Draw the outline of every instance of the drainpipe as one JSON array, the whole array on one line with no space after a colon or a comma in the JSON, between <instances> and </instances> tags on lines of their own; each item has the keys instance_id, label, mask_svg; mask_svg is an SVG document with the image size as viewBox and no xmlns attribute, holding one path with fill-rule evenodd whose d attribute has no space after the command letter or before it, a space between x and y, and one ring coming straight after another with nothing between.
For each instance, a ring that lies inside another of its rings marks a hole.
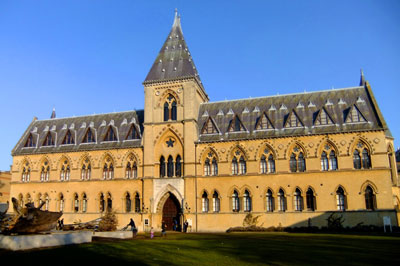
<instances>
[{"instance_id":1,"label":"drainpipe","mask_svg":"<svg viewBox=\"0 0 400 266\"><path fill-rule=\"evenodd\" d=\"M197 200L197 167L196 162L197 164L197 143L195 143L195 164L194 162L195 168L195 212L196 228L196 232L198 232L198 221Z\"/></svg>"}]
</instances>

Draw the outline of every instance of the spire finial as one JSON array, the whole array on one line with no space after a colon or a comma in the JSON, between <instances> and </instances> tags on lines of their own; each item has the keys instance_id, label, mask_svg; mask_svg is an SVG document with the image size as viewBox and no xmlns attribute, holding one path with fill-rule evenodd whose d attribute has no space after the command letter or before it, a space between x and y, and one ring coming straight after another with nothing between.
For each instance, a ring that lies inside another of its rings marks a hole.
<instances>
[{"instance_id":1,"label":"spire finial","mask_svg":"<svg viewBox=\"0 0 400 266\"><path fill-rule=\"evenodd\" d=\"M50 118L52 119L56 118L56 115L55 108L53 108L52 113Z\"/></svg>"},{"instance_id":2,"label":"spire finial","mask_svg":"<svg viewBox=\"0 0 400 266\"><path fill-rule=\"evenodd\" d=\"M174 18L173 27L180 26L180 15L178 15L178 11L176 7L175 9L175 13Z\"/></svg>"},{"instance_id":3,"label":"spire finial","mask_svg":"<svg viewBox=\"0 0 400 266\"><path fill-rule=\"evenodd\" d=\"M360 78L360 82L359 86L365 86L366 81L364 75L363 71L364 70L360 69L360 73L361 77Z\"/></svg>"}]
</instances>

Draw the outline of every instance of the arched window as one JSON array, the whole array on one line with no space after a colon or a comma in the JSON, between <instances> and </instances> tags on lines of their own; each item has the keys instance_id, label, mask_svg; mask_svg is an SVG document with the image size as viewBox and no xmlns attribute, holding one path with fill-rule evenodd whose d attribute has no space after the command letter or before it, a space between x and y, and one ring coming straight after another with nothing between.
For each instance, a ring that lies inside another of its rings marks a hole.
<instances>
[{"instance_id":1,"label":"arched window","mask_svg":"<svg viewBox=\"0 0 400 266\"><path fill-rule=\"evenodd\" d=\"M315 211L316 208L315 199L314 193L312 189L310 188L309 187L306 193L306 198L307 210L311 211Z\"/></svg>"},{"instance_id":2,"label":"arched window","mask_svg":"<svg viewBox=\"0 0 400 266\"><path fill-rule=\"evenodd\" d=\"M238 212L240 211L239 196L237 191L235 189L232 195L232 211L234 212Z\"/></svg>"},{"instance_id":3,"label":"arched window","mask_svg":"<svg viewBox=\"0 0 400 266\"><path fill-rule=\"evenodd\" d=\"M293 152L290 157L290 171L293 172L297 172L297 161L296 156Z\"/></svg>"},{"instance_id":4,"label":"arched window","mask_svg":"<svg viewBox=\"0 0 400 266\"><path fill-rule=\"evenodd\" d=\"M369 210L375 210L376 208L376 200L374 192L372 187L368 185L365 190L365 199L366 209Z\"/></svg>"},{"instance_id":5,"label":"arched window","mask_svg":"<svg viewBox=\"0 0 400 266\"><path fill-rule=\"evenodd\" d=\"M285 194L283 190L281 189L280 189L277 195L278 195L279 211L283 212L286 211L287 207Z\"/></svg>"},{"instance_id":6,"label":"arched window","mask_svg":"<svg viewBox=\"0 0 400 266\"><path fill-rule=\"evenodd\" d=\"M235 156L232 160L232 175L237 175L238 173L238 164L237 159Z\"/></svg>"},{"instance_id":7,"label":"arched window","mask_svg":"<svg viewBox=\"0 0 400 266\"><path fill-rule=\"evenodd\" d=\"M298 188L295 190L294 197L294 202L295 210L298 211L302 211L303 209L303 198L301 194L301 192Z\"/></svg>"},{"instance_id":8,"label":"arched window","mask_svg":"<svg viewBox=\"0 0 400 266\"><path fill-rule=\"evenodd\" d=\"M332 170L336 170L338 169L337 162L337 158L334 150L331 150L330 154L329 155L329 169Z\"/></svg>"},{"instance_id":9,"label":"arched window","mask_svg":"<svg viewBox=\"0 0 400 266\"><path fill-rule=\"evenodd\" d=\"M90 180L91 174L91 167L90 162L88 158L86 158L82 164L81 173L81 180Z\"/></svg>"},{"instance_id":10,"label":"arched window","mask_svg":"<svg viewBox=\"0 0 400 266\"><path fill-rule=\"evenodd\" d=\"M59 195L59 211L62 212L64 211L64 197L62 193Z\"/></svg>"},{"instance_id":11,"label":"arched window","mask_svg":"<svg viewBox=\"0 0 400 266\"><path fill-rule=\"evenodd\" d=\"M78 212L79 210L79 199L78 194L75 193L74 196L74 212Z\"/></svg>"},{"instance_id":12,"label":"arched window","mask_svg":"<svg viewBox=\"0 0 400 266\"><path fill-rule=\"evenodd\" d=\"M99 208L100 212L104 212L105 210L105 198L103 193L100 194L99 203Z\"/></svg>"},{"instance_id":13,"label":"arched window","mask_svg":"<svg viewBox=\"0 0 400 266\"><path fill-rule=\"evenodd\" d=\"M211 169L210 162L209 158L206 158L204 165L204 174L205 176L209 176L211 173Z\"/></svg>"},{"instance_id":14,"label":"arched window","mask_svg":"<svg viewBox=\"0 0 400 266\"><path fill-rule=\"evenodd\" d=\"M207 192L204 191L202 195L202 212L208 212L209 210L209 203L208 196Z\"/></svg>"},{"instance_id":15,"label":"arched window","mask_svg":"<svg viewBox=\"0 0 400 266\"><path fill-rule=\"evenodd\" d=\"M220 201L219 196L217 191L214 191L213 196L213 212L219 212L220 210Z\"/></svg>"},{"instance_id":16,"label":"arched window","mask_svg":"<svg viewBox=\"0 0 400 266\"><path fill-rule=\"evenodd\" d=\"M60 176L60 181L68 181L70 178L70 169L69 162L66 160L64 160L61 167Z\"/></svg>"},{"instance_id":17,"label":"arched window","mask_svg":"<svg viewBox=\"0 0 400 266\"><path fill-rule=\"evenodd\" d=\"M164 156L161 156L160 161L160 177L165 177L166 172L165 169L165 160Z\"/></svg>"},{"instance_id":18,"label":"arched window","mask_svg":"<svg viewBox=\"0 0 400 266\"><path fill-rule=\"evenodd\" d=\"M359 142L356 146L356 147L353 153L353 164L355 169L367 169L371 168L371 162L370 153L368 149L364 143L363 142Z\"/></svg>"},{"instance_id":19,"label":"arched window","mask_svg":"<svg viewBox=\"0 0 400 266\"><path fill-rule=\"evenodd\" d=\"M274 158L272 154L271 153L268 157L268 173L275 173L275 162Z\"/></svg>"},{"instance_id":20,"label":"arched window","mask_svg":"<svg viewBox=\"0 0 400 266\"><path fill-rule=\"evenodd\" d=\"M243 210L246 212L250 212L252 209L251 199L250 194L247 190L245 190L243 198L244 208Z\"/></svg>"},{"instance_id":21,"label":"arched window","mask_svg":"<svg viewBox=\"0 0 400 266\"><path fill-rule=\"evenodd\" d=\"M136 178L137 178L137 165L135 159L135 157L131 154L128 158L128 160L125 171L125 176L127 179Z\"/></svg>"},{"instance_id":22,"label":"arched window","mask_svg":"<svg viewBox=\"0 0 400 266\"><path fill-rule=\"evenodd\" d=\"M83 193L82 198L82 212L86 213L87 211L87 197L85 193Z\"/></svg>"},{"instance_id":23,"label":"arched window","mask_svg":"<svg viewBox=\"0 0 400 266\"><path fill-rule=\"evenodd\" d=\"M269 212L273 212L274 210L274 200L272 192L269 188L266 194L266 211Z\"/></svg>"},{"instance_id":24,"label":"arched window","mask_svg":"<svg viewBox=\"0 0 400 266\"><path fill-rule=\"evenodd\" d=\"M104 141L117 141L117 136L112 126L109 126L108 130L104 138Z\"/></svg>"},{"instance_id":25,"label":"arched window","mask_svg":"<svg viewBox=\"0 0 400 266\"><path fill-rule=\"evenodd\" d=\"M49 202L50 200L48 194L46 194L44 195L45 203L45 210L48 211L49 209Z\"/></svg>"},{"instance_id":26,"label":"arched window","mask_svg":"<svg viewBox=\"0 0 400 266\"><path fill-rule=\"evenodd\" d=\"M329 166L328 159L327 155L325 151L323 151L321 155L321 170L323 171L327 171L329 170Z\"/></svg>"},{"instance_id":27,"label":"arched window","mask_svg":"<svg viewBox=\"0 0 400 266\"><path fill-rule=\"evenodd\" d=\"M48 162L49 161L45 161L42 165L40 177L40 181L45 182L45 181L49 181L50 168Z\"/></svg>"},{"instance_id":28,"label":"arched window","mask_svg":"<svg viewBox=\"0 0 400 266\"><path fill-rule=\"evenodd\" d=\"M179 155L178 154L176 158L175 169L175 173L176 177L181 177L182 175L182 169L181 156Z\"/></svg>"},{"instance_id":29,"label":"arched window","mask_svg":"<svg viewBox=\"0 0 400 266\"><path fill-rule=\"evenodd\" d=\"M131 197L129 193L126 193L125 200L125 212L131 212Z\"/></svg>"},{"instance_id":30,"label":"arched window","mask_svg":"<svg viewBox=\"0 0 400 266\"><path fill-rule=\"evenodd\" d=\"M140 198L139 193L136 193L135 196L135 212L138 213L139 213L141 209Z\"/></svg>"},{"instance_id":31,"label":"arched window","mask_svg":"<svg viewBox=\"0 0 400 266\"><path fill-rule=\"evenodd\" d=\"M239 162L239 174L246 174L247 171L246 166L246 162L244 158L242 157L244 156L241 156Z\"/></svg>"},{"instance_id":32,"label":"arched window","mask_svg":"<svg viewBox=\"0 0 400 266\"><path fill-rule=\"evenodd\" d=\"M361 160L360 155L358 150L355 150L353 154L353 164L355 169L361 169Z\"/></svg>"},{"instance_id":33,"label":"arched window","mask_svg":"<svg viewBox=\"0 0 400 266\"><path fill-rule=\"evenodd\" d=\"M106 164L104 164L103 171L103 178L104 180L107 179L108 175L108 165Z\"/></svg>"},{"instance_id":34,"label":"arched window","mask_svg":"<svg viewBox=\"0 0 400 266\"><path fill-rule=\"evenodd\" d=\"M302 152L300 152L298 156L298 171L300 172L304 172L306 169L305 159Z\"/></svg>"},{"instance_id":35,"label":"arched window","mask_svg":"<svg viewBox=\"0 0 400 266\"><path fill-rule=\"evenodd\" d=\"M24 206L24 202L23 195L21 194L18 195L19 206L22 207Z\"/></svg>"},{"instance_id":36,"label":"arched window","mask_svg":"<svg viewBox=\"0 0 400 266\"><path fill-rule=\"evenodd\" d=\"M104 180L109 179L113 179L114 175L114 169L112 159L109 157L108 156L105 160L104 166L103 169L103 178Z\"/></svg>"},{"instance_id":37,"label":"arched window","mask_svg":"<svg viewBox=\"0 0 400 266\"><path fill-rule=\"evenodd\" d=\"M27 164L26 162L25 167L23 167L23 169L21 179L22 182L29 182L30 180L30 171L31 171L28 162Z\"/></svg>"},{"instance_id":38,"label":"arched window","mask_svg":"<svg viewBox=\"0 0 400 266\"><path fill-rule=\"evenodd\" d=\"M211 175L216 176L218 175L218 166L217 159L214 157L212 161L212 168Z\"/></svg>"},{"instance_id":39,"label":"arched window","mask_svg":"<svg viewBox=\"0 0 400 266\"><path fill-rule=\"evenodd\" d=\"M260 161L260 171L262 174L267 173L267 166L266 157L263 155L262 154Z\"/></svg>"},{"instance_id":40,"label":"arched window","mask_svg":"<svg viewBox=\"0 0 400 266\"><path fill-rule=\"evenodd\" d=\"M163 107L164 113L164 121L175 120L177 120L177 105L175 97L170 94L169 94L164 105L164 109Z\"/></svg>"},{"instance_id":41,"label":"arched window","mask_svg":"<svg viewBox=\"0 0 400 266\"><path fill-rule=\"evenodd\" d=\"M167 170L167 176L169 177L173 177L174 175L174 164L172 156L171 155L168 157Z\"/></svg>"},{"instance_id":42,"label":"arched window","mask_svg":"<svg viewBox=\"0 0 400 266\"><path fill-rule=\"evenodd\" d=\"M362 152L362 166L364 169L368 169L371 168L371 162L369 153L367 149L365 147Z\"/></svg>"},{"instance_id":43,"label":"arched window","mask_svg":"<svg viewBox=\"0 0 400 266\"><path fill-rule=\"evenodd\" d=\"M110 193L107 193L107 211L110 212L112 211L112 197Z\"/></svg>"},{"instance_id":44,"label":"arched window","mask_svg":"<svg viewBox=\"0 0 400 266\"><path fill-rule=\"evenodd\" d=\"M130 162L128 162L126 168L126 172L125 170L126 174L125 175L127 179L130 179L131 177L131 169L132 171Z\"/></svg>"},{"instance_id":45,"label":"arched window","mask_svg":"<svg viewBox=\"0 0 400 266\"><path fill-rule=\"evenodd\" d=\"M346 209L346 197L344 191L342 187L339 187L336 192L336 201L337 209L341 211L345 211Z\"/></svg>"}]
</instances>

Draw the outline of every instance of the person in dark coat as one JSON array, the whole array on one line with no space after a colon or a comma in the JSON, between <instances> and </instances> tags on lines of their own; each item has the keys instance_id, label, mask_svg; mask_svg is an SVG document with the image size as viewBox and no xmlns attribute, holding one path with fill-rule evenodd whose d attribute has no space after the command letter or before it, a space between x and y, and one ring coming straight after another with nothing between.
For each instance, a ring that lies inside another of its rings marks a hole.
<instances>
[{"instance_id":1,"label":"person in dark coat","mask_svg":"<svg viewBox=\"0 0 400 266\"><path fill-rule=\"evenodd\" d=\"M162 237L166 237L166 232L167 224L163 221L162 220L162 224L161 229L162 227L161 235Z\"/></svg>"},{"instance_id":2,"label":"person in dark coat","mask_svg":"<svg viewBox=\"0 0 400 266\"><path fill-rule=\"evenodd\" d=\"M133 237L136 237L137 233L137 229L135 223L131 217L130 222L127 226L131 226L131 230L133 234Z\"/></svg>"}]
</instances>

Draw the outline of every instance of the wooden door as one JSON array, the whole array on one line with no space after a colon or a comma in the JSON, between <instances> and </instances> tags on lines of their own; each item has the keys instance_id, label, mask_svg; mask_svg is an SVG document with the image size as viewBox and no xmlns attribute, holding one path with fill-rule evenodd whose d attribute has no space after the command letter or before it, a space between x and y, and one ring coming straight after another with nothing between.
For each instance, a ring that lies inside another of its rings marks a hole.
<instances>
[{"instance_id":1,"label":"wooden door","mask_svg":"<svg viewBox=\"0 0 400 266\"><path fill-rule=\"evenodd\" d=\"M179 227L180 220L180 216L179 212L180 212L179 204L176 198L171 195L170 195L164 204L163 209L163 220L166 224L167 226L166 230L168 230L168 231L173 229L173 224L175 218L178 223L178 229L180 226Z\"/></svg>"}]
</instances>

